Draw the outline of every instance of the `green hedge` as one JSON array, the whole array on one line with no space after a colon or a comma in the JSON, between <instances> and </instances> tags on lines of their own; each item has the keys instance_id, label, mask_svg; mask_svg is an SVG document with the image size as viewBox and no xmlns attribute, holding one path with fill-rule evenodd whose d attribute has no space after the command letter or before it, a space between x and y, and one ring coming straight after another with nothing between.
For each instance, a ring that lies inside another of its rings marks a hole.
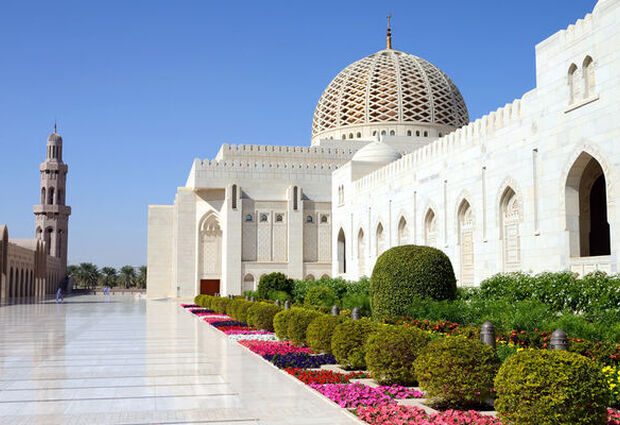
<instances>
[{"instance_id":1,"label":"green hedge","mask_svg":"<svg viewBox=\"0 0 620 425\"><path fill-rule=\"evenodd\" d=\"M241 299L235 299L231 304L231 317L238 321L243 322L247 322L247 313L249 309L253 304L252 302Z\"/></svg>"},{"instance_id":2,"label":"green hedge","mask_svg":"<svg viewBox=\"0 0 620 425\"><path fill-rule=\"evenodd\" d=\"M288 339L288 327L289 321L293 313L296 308L292 308L288 310L283 310L277 313L274 317L273 323L276 334L277 337L282 340Z\"/></svg>"},{"instance_id":3,"label":"green hedge","mask_svg":"<svg viewBox=\"0 0 620 425\"><path fill-rule=\"evenodd\" d=\"M270 331L274 331L273 322L275 315L283 309L273 304L262 302L254 302L247 311L247 321L248 325L253 326L259 329Z\"/></svg>"},{"instance_id":4,"label":"green hedge","mask_svg":"<svg viewBox=\"0 0 620 425\"><path fill-rule=\"evenodd\" d=\"M345 316L333 316L325 314L314 319L307 328L306 335L306 340L308 345L312 350L329 354L332 354L332 337L336 327L345 320Z\"/></svg>"},{"instance_id":5,"label":"green hedge","mask_svg":"<svg viewBox=\"0 0 620 425\"><path fill-rule=\"evenodd\" d=\"M510 357L501 367L495 381L497 396L495 407L501 420L512 425L555 425L560 424L583 425L605 425L607 421L607 408L610 395L608 386L599 366L593 361L577 354L563 351L537 350L524 350Z\"/></svg>"},{"instance_id":6,"label":"green hedge","mask_svg":"<svg viewBox=\"0 0 620 425\"><path fill-rule=\"evenodd\" d=\"M371 334L379 329L382 325L367 319L353 320L348 319L336 326L332 339L332 352L339 364L345 368L350 370L365 369L366 367L365 357L366 353L365 345L368 338Z\"/></svg>"},{"instance_id":7,"label":"green hedge","mask_svg":"<svg viewBox=\"0 0 620 425\"><path fill-rule=\"evenodd\" d=\"M267 299L272 291L281 291L290 294L293 288L293 280L288 278L283 274L278 272L274 272L263 276L260 278L257 290L259 297L263 299Z\"/></svg>"},{"instance_id":8,"label":"green hedge","mask_svg":"<svg viewBox=\"0 0 620 425\"><path fill-rule=\"evenodd\" d=\"M447 336L433 341L425 347L414 363L415 371L421 388L429 399L435 404L442 407L465 408L475 408L487 399L491 397L494 379L500 366L500 362L493 348L475 339L468 339L462 336Z\"/></svg>"},{"instance_id":9,"label":"green hedge","mask_svg":"<svg viewBox=\"0 0 620 425\"><path fill-rule=\"evenodd\" d=\"M291 309L290 319L288 321L287 334L288 338L296 345L306 345L306 332L308 327L313 320L323 315L320 312L304 309Z\"/></svg>"},{"instance_id":10,"label":"green hedge","mask_svg":"<svg viewBox=\"0 0 620 425\"><path fill-rule=\"evenodd\" d=\"M405 245L392 248L383 253L377 260L370 280L370 293L374 318L379 319L388 317L405 315L418 297L429 298L436 300L453 299L456 295L456 281L450 259L441 251L432 247L411 245Z\"/></svg>"},{"instance_id":11,"label":"green hedge","mask_svg":"<svg viewBox=\"0 0 620 425\"><path fill-rule=\"evenodd\" d=\"M340 304L337 293L329 287L320 285L321 286L315 286L309 289L306 294L304 301L304 305L308 306L311 305L321 306L330 308L336 304Z\"/></svg>"},{"instance_id":12,"label":"green hedge","mask_svg":"<svg viewBox=\"0 0 620 425\"><path fill-rule=\"evenodd\" d=\"M405 326L385 325L369 337L366 343L366 351L365 360L368 368L374 379L383 385L395 385L412 386L417 382L413 364L422 350L430 341L430 337L428 333L414 327Z\"/></svg>"}]
</instances>

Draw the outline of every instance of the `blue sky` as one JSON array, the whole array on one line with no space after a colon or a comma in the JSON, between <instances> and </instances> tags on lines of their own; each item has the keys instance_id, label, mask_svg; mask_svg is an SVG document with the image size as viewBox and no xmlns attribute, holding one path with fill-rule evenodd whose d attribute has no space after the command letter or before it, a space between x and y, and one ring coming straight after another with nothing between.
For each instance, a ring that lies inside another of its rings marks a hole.
<instances>
[{"instance_id":1,"label":"blue sky","mask_svg":"<svg viewBox=\"0 0 620 425\"><path fill-rule=\"evenodd\" d=\"M0 21L0 223L8 224L11 238L33 237L34 225L32 205L38 202L39 184L38 164L44 159L46 139L56 118L64 141L64 157L69 166L67 198L73 209L69 233L69 263L88 261L103 265L145 264L147 204L172 204L176 187L184 184L194 157L213 158L222 142L288 145L309 145L313 110L323 89L338 72L351 63L385 47L385 15L392 12L393 47L425 58L446 72L461 90L473 120L521 96L535 86L534 45L592 11L595 0L451 1L226 1L170 0L44 1L16 0L2 2Z\"/></svg>"}]
</instances>

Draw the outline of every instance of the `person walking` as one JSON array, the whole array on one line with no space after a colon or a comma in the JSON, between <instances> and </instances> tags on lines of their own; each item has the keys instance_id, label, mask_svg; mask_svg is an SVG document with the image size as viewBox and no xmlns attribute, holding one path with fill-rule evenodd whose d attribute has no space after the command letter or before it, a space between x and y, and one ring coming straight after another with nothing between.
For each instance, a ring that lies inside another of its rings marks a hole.
<instances>
[{"instance_id":1,"label":"person walking","mask_svg":"<svg viewBox=\"0 0 620 425\"><path fill-rule=\"evenodd\" d=\"M58 303L62 303L64 299L63 300L62 289L59 287L57 291L56 298L56 302Z\"/></svg>"}]
</instances>

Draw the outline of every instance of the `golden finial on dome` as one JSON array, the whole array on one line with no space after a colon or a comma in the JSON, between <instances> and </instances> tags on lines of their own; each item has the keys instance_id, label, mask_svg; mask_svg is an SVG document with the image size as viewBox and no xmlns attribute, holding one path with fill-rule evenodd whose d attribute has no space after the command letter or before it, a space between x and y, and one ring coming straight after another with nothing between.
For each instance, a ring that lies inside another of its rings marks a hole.
<instances>
[{"instance_id":1,"label":"golden finial on dome","mask_svg":"<svg viewBox=\"0 0 620 425\"><path fill-rule=\"evenodd\" d=\"M390 22L392 17L391 12L387 17L388 24L387 29L387 49L392 49L391 31Z\"/></svg>"}]
</instances>

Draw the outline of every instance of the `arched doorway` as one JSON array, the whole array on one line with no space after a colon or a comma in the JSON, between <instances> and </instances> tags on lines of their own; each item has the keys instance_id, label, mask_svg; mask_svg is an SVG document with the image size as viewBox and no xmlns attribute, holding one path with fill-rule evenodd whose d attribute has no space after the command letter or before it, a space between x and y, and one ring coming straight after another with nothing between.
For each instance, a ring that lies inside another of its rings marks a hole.
<instances>
[{"instance_id":1,"label":"arched doorway","mask_svg":"<svg viewBox=\"0 0 620 425\"><path fill-rule=\"evenodd\" d=\"M599 162L588 153L582 152L569 171L566 184L566 222L569 235L570 252L571 256L579 256L583 257L594 256L610 255L610 228L607 216L607 196L605 175Z\"/></svg>"},{"instance_id":2,"label":"arched doorway","mask_svg":"<svg viewBox=\"0 0 620 425\"><path fill-rule=\"evenodd\" d=\"M381 223L379 223L377 227L376 234L376 256L378 257L384 252L385 248L385 240L384 229Z\"/></svg>"},{"instance_id":3,"label":"arched doorway","mask_svg":"<svg viewBox=\"0 0 620 425\"><path fill-rule=\"evenodd\" d=\"M501 224L500 228L502 243L502 248L503 270L509 272L520 270L520 235L519 226L520 218L518 198L512 188L507 187L502 196L500 202L500 216Z\"/></svg>"},{"instance_id":4,"label":"arched doorway","mask_svg":"<svg viewBox=\"0 0 620 425\"><path fill-rule=\"evenodd\" d=\"M340 275L346 273L346 241L344 232L341 227L338 234L338 248L337 253L338 257L338 271Z\"/></svg>"},{"instance_id":5,"label":"arched doorway","mask_svg":"<svg viewBox=\"0 0 620 425\"><path fill-rule=\"evenodd\" d=\"M246 274L243 280L242 290L242 294L248 291L254 291L255 289L255 279L253 275L248 273L249 274Z\"/></svg>"},{"instance_id":6,"label":"arched doorway","mask_svg":"<svg viewBox=\"0 0 620 425\"><path fill-rule=\"evenodd\" d=\"M221 267L222 251L222 233L218 218L215 214L211 213L202 220L199 230L199 257L200 293L203 294L213 295L220 292Z\"/></svg>"},{"instance_id":7,"label":"arched doorway","mask_svg":"<svg viewBox=\"0 0 620 425\"><path fill-rule=\"evenodd\" d=\"M473 215L471 206L467 200L463 200L459 206L458 215L459 238L460 250L461 276L461 283L465 285L473 285L474 281L474 249L473 226Z\"/></svg>"}]
</instances>

